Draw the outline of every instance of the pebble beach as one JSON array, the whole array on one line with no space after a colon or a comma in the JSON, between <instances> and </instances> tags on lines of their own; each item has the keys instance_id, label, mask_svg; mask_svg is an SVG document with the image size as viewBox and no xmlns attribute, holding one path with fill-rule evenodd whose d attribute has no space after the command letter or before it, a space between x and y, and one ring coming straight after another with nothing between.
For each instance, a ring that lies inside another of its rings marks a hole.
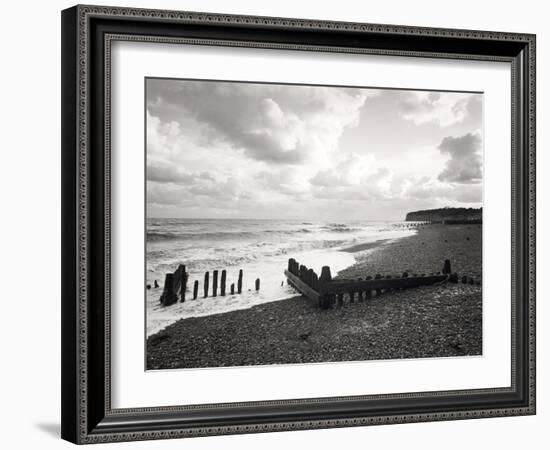
<instances>
[{"instance_id":1,"label":"pebble beach","mask_svg":"<svg viewBox=\"0 0 550 450\"><path fill-rule=\"evenodd\" d=\"M482 320L481 225L427 225L419 228L416 234L398 239L390 239L351 247L345 250L354 254L356 264L339 272L338 278L363 278L368 275L383 274L427 274L441 271L445 258L451 261L452 271L458 273L459 283L446 282L434 285L386 292L362 302L348 303L321 311L316 304L302 296L257 305L249 308L201 317L189 317L176 322L147 338L147 370L192 368L373 360L434 357L471 356L482 354ZM469 280L466 284L460 282L463 275Z\"/></svg>"}]
</instances>

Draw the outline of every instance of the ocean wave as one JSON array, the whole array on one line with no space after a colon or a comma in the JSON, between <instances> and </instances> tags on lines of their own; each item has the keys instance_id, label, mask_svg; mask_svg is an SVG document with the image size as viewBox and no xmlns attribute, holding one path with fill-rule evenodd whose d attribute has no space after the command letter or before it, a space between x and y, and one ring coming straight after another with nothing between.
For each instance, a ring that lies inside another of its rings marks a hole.
<instances>
[{"instance_id":1,"label":"ocean wave","mask_svg":"<svg viewBox=\"0 0 550 450\"><path fill-rule=\"evenodd\" d=\"M321 228L333 232L352 232L360 230L361 228L349 226L350 225L339 223L330 223Z\"/></svg>"},{"instance_id":2,"label":"ocean wave","mask_svg":"<svg viewBox=\"0 0 550 450\"><path fill-rule=\"evenodd\" d=\"M251 243L235 249L221 248L211 248L203 251L190 249L177 254L167 251L150 251L147 256L148 266L152 271L163 272L172 270L179 263L186 264L188 270L200 272L210 270L214 267L233 267L287 255L291 256L305 251L338 248L348 242L344 240L320 240L316 241L304 241L285 246L279 244L259 243Z\"/></svg>"},{"instance_id":3,"label":"ocean wave","mask_svg":"<svg viewBox=\"0 0 550 450\"><path fill-rule=\"evenodd\" d=\"M246 238L260 238L263 234L272 235L293 235L301 233L310 233L314 231L306 228L299 228L295 230L272 230L250 231L225 231L207 232L203 231L189 232L153 231L147 231L147 240L152 242L159 241L184 240L188 239L219 240Z\"/></svg>"}]
</instances>

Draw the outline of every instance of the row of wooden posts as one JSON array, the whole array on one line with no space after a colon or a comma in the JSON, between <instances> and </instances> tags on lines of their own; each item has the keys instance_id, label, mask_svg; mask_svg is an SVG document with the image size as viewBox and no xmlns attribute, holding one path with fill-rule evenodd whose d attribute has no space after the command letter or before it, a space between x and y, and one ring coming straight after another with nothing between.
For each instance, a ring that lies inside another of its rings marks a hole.
<instances>
[{"instance_id":1,"label":"row of wooden posts","mask_svg":"<svg viewBox=\"0 0 550 450\"><path fill-rule=\"evenodd\" d=\"M165 276L164 288L159 302L164 306L169 306L179 301L184 302L185 300L189 274L186 270L185 265L180 264L174 273L167 273ZM210 272L205 272L203 284L203 298L207 298L210 292L212 297L218 297L218 287L220 296L226 296L227 276L227 272L224 268L221 272L220 282L218 286L219 271L215 269L212 273L212 290L210 291ZM243 270L240 268L236 285L237 293L241 295L243 286ZM199 293L199 280L195 280L193 286L193 300L197 300ZM255 291L260 290L260 278L255 279ZM235 283L231 283L230 288L230 295L235 295Z\"/></svg>"},{"instance_id":2,"label":"row of wooden posts","mask_svg":"<svg viewBox=\"0 0 550 450\"><path fill-rule=\"evenodd\" d=\"M290 285L303 295L317 302L321 309L327 309L337 303L342 306L345 294L352 304L357 296L358 302L371 298L373 293L380 294L385 290L396 289L402 289L433 284L448 280L458 283L458 274L452 273L450 260L445 260L442 271L428 275L423 274L419 275L415 274L411 276L406 272L398 276L376 274L374 277L368 276L364 279L349 280L345 279L332 279L330 267L323 266L319 277L312 269L298 263L294 258L288 260L288 266L285 274Z\"/></svg>"}]
</instances>

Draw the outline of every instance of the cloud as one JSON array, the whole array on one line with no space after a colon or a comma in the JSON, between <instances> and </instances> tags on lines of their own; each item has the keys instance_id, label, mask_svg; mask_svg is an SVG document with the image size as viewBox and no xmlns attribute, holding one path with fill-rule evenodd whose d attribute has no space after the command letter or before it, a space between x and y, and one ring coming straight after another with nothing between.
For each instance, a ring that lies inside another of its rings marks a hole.
<instances>
[{"instance_id":1,"label":"cloud","mask_svg":"<svg viewBox=\"0 0 550 450\"><path fill-rule=\"evenodd\" d=\"M447 127L464 121L472 109L470 103L478 101L479 94L455 93L430 92L424 91L403 91L399 103L399 114L405 119L413 122L417 125L430 123L434 123L442 127Z\"/></svg>"},{"instance_id":2,"label":"cloud","mask_svg":"<svg viewBox=\"0 0 550 450\"><path fill-rule=\"evenodd\" d=\"M299 197L310 191L310 184L307 177L302 176L302 171L292 170L288 170L286 167L269 171L261 171L256 176L256 188L262 188L269 191L294 197Z\"/></svg>"},{"instance_id":3,"label":"cloud","mask_svg":"<svg viewBox=\"0 0 550 450\"><path fill-rule=\"evenodd\" d=\"M213 180L212 175L207 172L195 173L187 173L180 170L174 165L165 165L153 162L147 166L147 180L160 183L172 183L184 185L189 185L194 183L201 179L206 180Z\"/></svg>"},{"instance_id":4,"label":"cloud","mask_svg":"<svg viewBox=\"0 0 550 450\"><path fill-rule=\"evenodd\" d=\"M182 117L191 118L202 125L202 138L213 144L221 141L236 149L241 149L251 158L268 163L283 164L297 164L315 157L322 158L336 149L340 137L345 129L357 125L361 108L369 96L379 95L377 90L370 91L350 88L337 88L259 84L198 82L167 83L160 80L150 80L148 87L148 107L152 114L169 123L180 121Z\"/></svg>"},{"instance_id":5,"label":"cloud","mask_svg":"<svg viewBox=\"0 0 550 450\"><path fill-rule=\"evenodd\" d=\"M482 189L480 184L460 184L444 182L430 177L424 177L416 178L413 177L403 180L398 198L414 201L430 202L433 206L441 205L452 206L464 203L479 204L482 200Z\"/></svg>"},{"instance_id":6,"label":"cloud","mask_svg":"<svg viewBox=\"0 0 550 450\"><path fill-rule=\"evenodd\" d=\"M204 125L188 116L183 116L176 121L172 118L164 119L154 115L147 109L146 123L147 153L147 162L149 166L152 163L177 165L180 161L183 154L197 154L197 151L204 145L204 140L202 137L206 130Z\"/></svg>"},{"instance_id":7,"label":"cloud","mask_svg":"<svg viewBox=\"0 0 550 450\"><path fill-rule=\"evenodd\" d=\"M356 200L360 199L368 200L392 197L392 179L393 175L388 168L379 166L374 156L352 153L335 165L330 169L317 172L310 180L313 190L313 194L316 198L335 199L342 201Z\"/></svg>"},{"instance_id":8,"label":"cloud","mask_svg":"<svg viewBox=\"0 0 550 450\"><path fill-rule=\"evenodd\" d=\"M149 217L183 217L318 218L347 217L351 218L398 219L408 210L459 204L471 205L481 201L481 176L480 139L478 134L463 135L464 131L480 129L481 118L472 113L480 105L469 103L466 121L459 126L447 128L416 127L398 118L409 113L411 122L461 120L461 103L453 110L448 99L435 95L424 102L400 103L401 94L386 99L376 90L271 85L265 84L149 80L147 90L147 213ZM384 108L384 126L368 127L364 125ZM437 111L446 111L447 118L437 116ZM415 104L419 113L413 118ZM427 94L419 93L421 100Z\"/></svg>"},{"instance_id":9,"label":"cloud","mask_svg":"<svg viewBox=\"0 0 550 450\"><path fill-rule=\"evenodd\" d=\"M480 183L482 175L482 168L481 147L482 141L480 135L476 133L469 133L459 137L448 136L444 138L438 147L441 153L450 157L446 164L445 169L438 175L438 180L443 181L466 184L471 183Z\"/></svg>"},{"instance_id":10,"label":"cloud","mask_svg":"<svg viewBox=\"0 0 550 450\"><path fill-rule=\"evenodd\" d=\"M249 195L238 180L234 178L229 178L225 180L216 180L212 178L198 176L193 183L185 184L149 182L147 188L147 202L151 204L166 205L172 205L180 207L201 206L205 205L210 206L226 207L233 202L243 199L249 198Z\"/></svg>"},{"instance_id":11,"label":"cloud","mask_svg":"<svg viewBox=\"0 0 550 450\"><path fill-rule=\"evenodd\" d=\"M376 171L376 165L375 158L371 155L360 155L356 153L352 153L329 169L317 172L314 177L310 180L311 184L318 186L356 186L362 184L368 177Z\"/></svg>"}]
</instances>

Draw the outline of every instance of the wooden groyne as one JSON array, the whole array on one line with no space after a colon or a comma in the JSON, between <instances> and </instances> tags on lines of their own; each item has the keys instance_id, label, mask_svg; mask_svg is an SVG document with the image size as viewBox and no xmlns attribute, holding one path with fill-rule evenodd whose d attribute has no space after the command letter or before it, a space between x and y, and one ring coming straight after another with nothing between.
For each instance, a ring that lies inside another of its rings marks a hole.
<instances>
[{"instance_id":1,"label":"wooden groyne","mask_svg":"<svg viewBox=\"0 0 550 450\"><path fill-rule=\"evenodd\" d=\"M169 306L186 300L186 292L189 279L189 275L184 264L180 264L174 273L166 273L163 291L160 297L159 302L164 306ZM203 280L203 298L214 297L225 297L227 293L227 270L223 269L221 273L217 270L212 270L212 277L209 272L205 272ZM229 295L241 294L243 287L243 270L239 269L238 279L230 284ZM193 280L192 299L195 300L199 297L199 280ZM254 283L255 292L260 290L260 278L257 278ZM155 288L160 287L155 279ZM147 289L151 289L151 285L147 285ZM235 286L237 286L237 292L235 292Z\"/></svg>"},{"instance_id":2,"label":"wooden groyne","mask_svg":"<svg viewBox=\"0 0 550 450\"><path fill-rule=\"evenodd\" d=\"M445 260L442 271L435 274L428 275L424 274L418 275L414 273L411 277L406 271L400 275L387 275L375 274L375 276L368 276L364 279L332 279L330 267L324 266L319 277L312 269L298 263L294 258L288 260L288 266L284 273L290 285L303 295L317 303L321 309L331 308L334 304L343 305L345 296L351 304L356 300L360 302L371 298L373 294L378 295L385 291L392 290L406 289L448 281L458 283L458 277L457 273L451 273L451 264L449 260Z\"/></svg>"},{"instance_id":3,"label":"wooden groyne","mask_svg":"<svg viewBox=\"0 0 550 450\"><path fill-rule=\"evenodd\" d=\"M370 299L374 295L379 295L386 291L406 289L448 281L455 283L459 282L458 274L452 272L450 260L445 260L441 271L436 273L416 275L405 272L399 275L387 275L377 274L355 279L332 279L331 271L329 266L323 266L319 277L313 269L300 264L295 259L289 258L287 269L284 271L288 284L300 293L317 303L321 309L327 309L336 304L343 305L345 299L350 303L359 302ZM164 288L159 300L163 306L169 306L186 300L186 293L189 277L185 265L180 264L174 273L165 274ZM222 269L220 277L218 270L214 270L211 277L209 272L204 272L203 285L203 298L214 297L225 297L227 293L227 271ZM237 280L229 285L229 291L230 295L242 294L243 284L243 270L239 269ZM193 301L199 297L199 280L194 280L192 292ZM467 284L481 284L470 277L462 276L461 282ZM254 282L254 291L260 291L261 279L257 278Z\"/></svg>"}]
</instances>

